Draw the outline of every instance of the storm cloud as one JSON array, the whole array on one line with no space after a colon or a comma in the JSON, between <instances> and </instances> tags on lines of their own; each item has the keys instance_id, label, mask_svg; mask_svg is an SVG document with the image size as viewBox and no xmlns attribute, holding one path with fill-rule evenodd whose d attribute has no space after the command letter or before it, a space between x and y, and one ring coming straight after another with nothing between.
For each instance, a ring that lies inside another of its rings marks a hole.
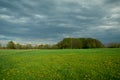
<instances>
[{"instance_id":1,"label":"storm cloud","mask_svg":"<svg viewBox=\"0 0 120 80\"><path fill-rule=\"evenodd\" d=\"M48 43L52 44L57 42L66 37L90 37L98 39L104 43L115 42L120 42L120 0L99 0L101 1L95 0L0 0L0 42L14 40L12 41L23 43L31 43L35 44L40 43Z\"/></svg>"}]
</instances>

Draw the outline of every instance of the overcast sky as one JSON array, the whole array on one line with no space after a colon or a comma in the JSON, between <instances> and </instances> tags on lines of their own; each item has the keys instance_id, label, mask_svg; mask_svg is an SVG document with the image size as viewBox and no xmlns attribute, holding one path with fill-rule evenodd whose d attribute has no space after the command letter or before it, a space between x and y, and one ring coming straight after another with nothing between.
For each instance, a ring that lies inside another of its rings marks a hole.
<instances>
[{"instance_id":1,"label":"overcast sky","mask_svg":"<svg viewBox=\"0 0 120 80\"><path fill-rule=\"evenodd\" d=\"M102 42L104 43L115 42L120 42L120 0L0 0L0 42L4 42L12 40L13 41L20 43L30 43L35 44L39 43L39 44L43 43L52 44L57 42L67 37L89 37L98 39Z\"/></svg>"}]
</instances>

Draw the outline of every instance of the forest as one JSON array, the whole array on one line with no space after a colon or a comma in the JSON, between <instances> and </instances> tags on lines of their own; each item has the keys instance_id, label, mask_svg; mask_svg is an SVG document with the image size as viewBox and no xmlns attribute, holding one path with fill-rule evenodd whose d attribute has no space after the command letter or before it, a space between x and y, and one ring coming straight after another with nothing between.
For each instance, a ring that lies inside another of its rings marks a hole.
<instances>
[{"instance_id":1,"label":"forest","mask_svg":"<svg viewBox=\"0 0 120 80\"><path fill-rule=\"evenodd\" d=\"M6 44L7 45L3 47L1 44L0 42L0 49L82 49L97 48L103 48L107 47L108 48L120 48L120 43L110 43L106 45L103 44L103 43L97 39L91 38L64 38L63 40L57 43L52 45L48 44L39 44L35 45L31 44L25 44L15 43L14 41L10 41Z\"/></svg>"}]
</instances>

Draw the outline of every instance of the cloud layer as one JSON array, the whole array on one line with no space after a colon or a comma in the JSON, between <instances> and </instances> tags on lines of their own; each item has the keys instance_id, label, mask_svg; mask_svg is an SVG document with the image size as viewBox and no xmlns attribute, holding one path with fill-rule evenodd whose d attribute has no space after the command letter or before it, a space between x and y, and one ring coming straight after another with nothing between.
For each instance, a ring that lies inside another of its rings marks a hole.
<instances>
[{"instance_id":1,"label":"cloud layer","mask_svg":"<svg viewBox=\"0 0 120 80\"><path fill-rule=\"evenodd\" d=\"M95 0L11 0L13 1L7 0L1 0L0 3L0 41L7 41L11 40L22 43L31 43L35 44L40 43L55 43L66 37L91 37L96 38L103 42L103 43L116 42L120 42L120 36L119 38L120 32L120 0L99 0L101 1Z\"/></svg>"}]
</instances>

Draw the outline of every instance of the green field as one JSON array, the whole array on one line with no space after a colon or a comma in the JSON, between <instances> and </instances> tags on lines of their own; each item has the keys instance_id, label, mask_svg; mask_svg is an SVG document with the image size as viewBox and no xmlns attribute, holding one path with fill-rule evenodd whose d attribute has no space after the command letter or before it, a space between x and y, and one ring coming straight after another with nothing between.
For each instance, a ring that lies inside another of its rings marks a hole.
<instances>
[{"instance_id":1,"label":"green field","mask_svg":"<svg viewBox=\"0 0 120 80\"><path fill-rule=\"evenodd\" d=\"M120 48L116 48L114 49L74 49L52 50L0 50L0 80L120 80Z\"/></svg>"}]
</instances>

